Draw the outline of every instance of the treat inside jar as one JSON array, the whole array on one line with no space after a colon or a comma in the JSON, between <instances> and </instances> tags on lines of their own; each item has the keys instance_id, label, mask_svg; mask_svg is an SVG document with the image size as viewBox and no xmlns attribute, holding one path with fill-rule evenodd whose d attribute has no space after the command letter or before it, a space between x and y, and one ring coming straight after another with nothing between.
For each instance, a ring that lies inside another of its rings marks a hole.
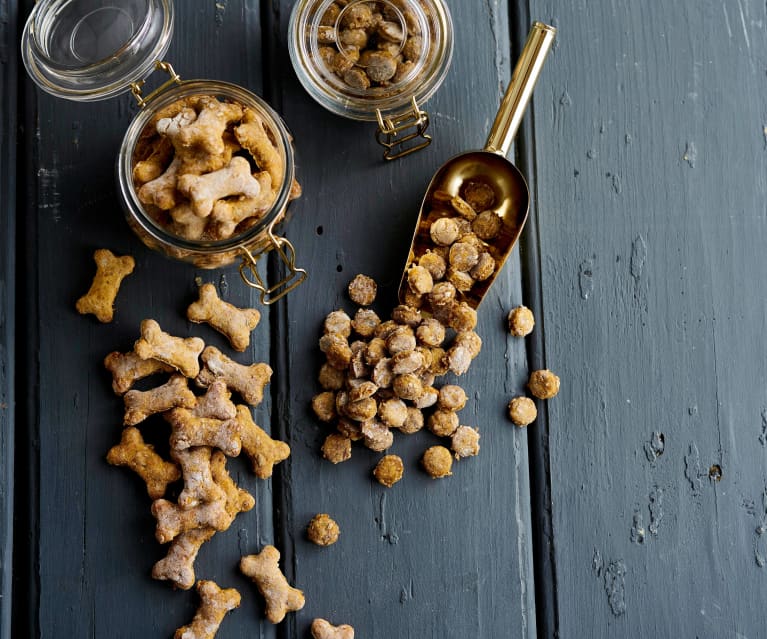
<instances>
[{"instance_id":1,"label":"treat inside jar","mask_svg":"<svg viewBox=\"0 0 767 639\"><path fill-rule=\"evenodd\" d=\"M226 240L250 228L265 216L276 200L285 179L284 158L279 149L276 133L255 109L232 100L220 99L212 95L194 95L182 98L162 108L154 115L141 133L132 157L132 177L137 196L149 217L168 232L186 240L197 241ZM292 192L298 194L300 188L296 185Z\"/></svg>"},{"instance_id":2,"label":"treat inside jar","mask_svg":"<svg viewBox=\"0 0 767 639\"><path fill-rule=\"evenodd\" d=\"M321 16L318 24L306 26L309 38L317 43L316 53L330 80L355 92L388 87L413 78L422 64L429 40L428 23L424 18L424 10L417 0L359 0L350 2L336 0L328 4Z\"/></svg>"}]
</instances>

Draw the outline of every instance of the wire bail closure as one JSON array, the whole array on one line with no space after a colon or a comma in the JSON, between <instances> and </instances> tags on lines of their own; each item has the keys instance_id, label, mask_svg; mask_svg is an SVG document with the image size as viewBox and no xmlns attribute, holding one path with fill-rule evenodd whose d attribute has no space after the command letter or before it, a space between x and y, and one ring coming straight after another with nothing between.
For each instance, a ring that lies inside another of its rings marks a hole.
<instances>
[{"instance_id":1,"label":"wire bail closure","mask_svg":"<svg viewBox=\"0 0 767 639\"><path fill-rule=\"evenodd\" d=\"M295 249L288 239L274 235L270 227L267 231L270 245L252 254L245 246L240 247L243 254L243 259L239 268L239 272L242 279L247 285L260 291L260 300L263 305L270 305L277 301L301 284L307 277L307 271L295 266ZM288 269L288 275L270 287L267 287L257 270L257 259L272 249L276 250L282 262ZM250 274L254 279L249 279Z\"/></svg>"},{"instance_id":2,"label":"wire bail closure","mask_svg":"<svg viewBox=\"0 0 767 639\"><path fill-rule=\"evenodd\" d=\"M142 89L147 80L145 79L130 84L131 92L139 107L142 108L154 98L161 93L174 84L181 84L181 78L175 71L169 62L157 60L154 64L154 69L166 72L171 78L145 96L142 95Z\"/></svg>"},{"instance_id":3,"label":"wire bail closure","mask_svg":"<svg viewBox=\"0 0 767 639\"><path fill-rule=\"evenodd\" d=\"M425 148L431 143L432 137L426 133L429 123L428 113L419 107L414 96L411 99L411 109L405 113L389 118L384 118L379 108L375 110L378 123L378 129L376 133L376 138L379 144L385 148L383 156L385 160L395 160ZM407 143L420 137L420 140L406 147Z\"/></svg>"}]
</instances>

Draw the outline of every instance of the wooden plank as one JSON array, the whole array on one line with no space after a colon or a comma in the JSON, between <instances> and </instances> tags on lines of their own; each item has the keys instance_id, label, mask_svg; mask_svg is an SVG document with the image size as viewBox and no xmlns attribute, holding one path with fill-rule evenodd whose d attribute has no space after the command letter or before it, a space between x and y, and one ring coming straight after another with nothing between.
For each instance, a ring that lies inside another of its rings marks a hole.
<instances>
[{"instance_id":1,"label":"wooden plank","mask_svg":"<svg viewBox=\"0 0 767 639\"><path fill-rule=\"evenodd\" d=\"M30 371L29 389L38 389L20 446L29 447L31 502L28 519L33 531L26 588L30 608L22 636L119 637L166 636L191 619L198 601L194 592L174 592L167 584L150 579L150 568L165 552L154 540L154 522L144 488L129 472L109 467L103 459L108 449L120 439L122 401L112 394L109 376L100 363L109 351L131 349L141 320L151 316L172 334L197 335L229 352L222 337L206 327L189 324L184 318L185 307L196 298L195 276L218 284L224 298L240 306L256 306L256 297L239 281L236 270L205 272L166 259L144 248L125 225L115 190L113 164L124 131L136 110L129 95L104 103L74 104L39 93L24 143L36 171L31 187L26 242L34 267L28 276L37 295L29 305L33 324L22 356L40 364ZM167 56L182 76L221 79L239 83L259 93L263 85L259 56L221 55L222 51L260 51L261 43L259 2L254 1L176 4L177 19L174 42ZM228 465L236 480L255 495L258 505L253 511L239 516L230 530L218 535L201 550L196 575L238 588L243 594L242 608L225 621L218 636L275 636L275 630L260 623L259 603L251 583L237 572L239 557L272 538L271 482L257 481L240 459ZM123 284L114 323L105 326L75 313L74 301L86 291L94 271L91 253L99 246L136 256L136 270ZM269 361L270 334L266 308L252 345L239 361ZM268 398L255 412L256 420L268 429L271 404ZM156 427L158 444L167 434L167 427L159 419L146 424L145 433Z\"/></svg>"},{"instance_id":2,"label":"wooden plank","mask_svg":"<svg viewBox=\"0 0 767 639\"><path fill-rule=\"evenodd\" d=\"M0 0L0 226L3 230L0 248L0 637L11 637L13 530L13 494L15 422L15 325L16 253L15 246L16 188L15 184L16 162L16 75L17 69L15 39L17 14L15 4Z\"/></svg>"},{"instance_id":3,"label":"wooden plank","mask_svg":"<svg viewBox=\"0 0 767 639\"><path fill-rule=\"evenodd\" d=\"M550 455L558 628L560 637L723 636L762 636L765 587L765 372L763 345L767 283L765 203L767 176L764 63L767 57L765 4L746 0L694 3L560 2L530 0L531 16L554 21L560 28L557 47L546 71L551 81L535 98L534 163L536 167L545 363L562 376L562 393L547 405L550 428Z\"/></svg>"},{"instance_id":4,"label":"wooden plank","mask_svg":"<svg viewBox=\"0 0 767 639\"><path fill-rule=\"evenodd\" d=\"M392 452L403 456L406 477L390 491L371 481L371 470L380 456L355 445L351 461L335 467L320 458L319 447L328 431L315 421L308 404L319 388L315 378L322 360L317 345L325 313L340 307L355 311L345 294L346 283L359 271L374 277L380 285L376 309L383 315L392 309L420 201L432 173L449 157L461 151L482 146L510 73L507 3L449 3L457 29L453 65L444 86L428 104L435 142L427 151L385 165L373 138L374 126L334 117L313 102L292 77L283 84L280 103L295 136L305 197L295 204L287 235L295 243L300 262L310 267L309 281L286 300L278 327L286 372L276 406L285 407L280 423L293 449L291 463L282 469L282 549L289 576L307 594L306 608L289 621L288 636L304 637L316 615L354 625L360 637L535 636L535 629L526 434L515 430L504 416L506 401L521 390L527 373L524 343L509 339L502 322L510 306L521 302L519 261L516 251L481 311L479 329L485 347L471 371L460 380L472 398L461 417L483 431L480 458L457 463L454 478L430 481L417 466L423 450L438 441L428 433L396 437ZM317 512L329 512L342 526L340 542L322 550L306 541L303 529ZM286 33L291 2L281 2L280 33ZM287 75L284 57L280 74Z\"/></svg>"}]
</instances>

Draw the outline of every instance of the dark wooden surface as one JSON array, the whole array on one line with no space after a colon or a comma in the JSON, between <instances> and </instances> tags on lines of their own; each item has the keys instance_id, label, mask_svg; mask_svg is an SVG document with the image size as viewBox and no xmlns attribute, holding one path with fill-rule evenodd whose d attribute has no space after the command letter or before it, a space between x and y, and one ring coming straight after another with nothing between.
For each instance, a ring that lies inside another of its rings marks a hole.
<instances>
[{"instance_id":1,"label":"dark wooden surface","mask_svg":"<svg viewBox=\"0 0 767 639\"><path fill-rule=\"evenodd\" d=\"M265 312L243 361L268 361L276 371L266 400L256 411L256 421L291 444L292 456L268 482L256 480L240 459L231 464L237 480L255 495L258 505L202 549L196 573L241 590L244 605L224 621L218 637L306 637L314 615L353 624L359 637L763 637L767 541L767 373L763 339L767 317L767 216L766 7L750 0L639 3L530 0L526 3L449 1L457 29L454 61L444 86L429 103L435 142L425 153L383 165L369 126L332 116L307 97L290 67L285 40L291 1L180 2L170 58L182 76L231 80L263 95L282 114L295 139L303 192L285 229L311 279L287 298ZM149 570L164 551L154 540L148 497L134 476L105 464L105 451L119 439L121 406L100 363L108 351L129 349L145 316L177 334L193 334L223 348L219 335L182 318L196 291L195 276L219 285L226 300L250 306L257 301L233 271L200 272L147 251L130 233L120 211L111 168L122 134L135 111L128 96L96 104L71 104L34 91L17 61L18 25L31 7L0 3L0 637L165 637L192 617L197 597L151 580ZM431 175L451 154L481 146L532 18L554 23L560 30L516 146L515 159L532 186L531 218L520 243L479 314L484 349L463 382L471 395L462 420L482 429L480 457L458 463L452 478L432 482L416 466L421 452L435 441L428 433L396 437L393 451L405 459L406 477L390 491L370 481L377 455L355 446L352 461L334 467L318 457L323 433L308 409L321 359L317 344L323 315L336 308L355 309L343 293L350 278L363 271L380 281L378 311L391 309L421 196ZM307 593L306 608L275 628L263 620L260 596L235 570L240 555L258 551L266 542L278 545L289 580ZM124 282L114 323L103 326L73 310L93 275L92 251L101 246L136 256L136 272ZM503 415L507 399L523 390L529 366L553 368L563 379L560 396L544 405L529 432L516 430ZM329 512L341 523L341 541L325 550L304 538L305 523L317 512ZM509 338L502 323L507 309L523 301L537 313L537 330L525 342Z\"/></svg>"}]
</instances>

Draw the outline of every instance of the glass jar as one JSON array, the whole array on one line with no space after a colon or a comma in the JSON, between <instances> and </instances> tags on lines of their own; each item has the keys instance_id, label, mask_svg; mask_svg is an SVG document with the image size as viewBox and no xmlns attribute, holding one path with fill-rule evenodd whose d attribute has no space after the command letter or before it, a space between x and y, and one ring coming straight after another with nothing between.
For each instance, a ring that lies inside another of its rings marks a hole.
<instances>
[{"instance_id":1,"label":"glass jar","mask_svg":"<svg viewBox=\"0 0 767 639\"><path fill-rule=\"evenodd\" d=\"M29 16L22 37L22 56L28 73L43 90L57 96L80 101L100 100L128 91L132 92L140 107L123 138L117 160L117 180L120 197L129 226L145 245L168 256L208 269L226 266L240 259L240 274L246 283L260 291L262 303L271 304L304 281L307 271L296 267L294 247L287 239L276 234L275 229L285 218L289 200L295 196L295 164L291 138L281 118L259 97L238 85L211 80L182 81L169 63L159 61L167 52L173 28L173 6L171 0L115 0L109 3L97 0L38 0ZM143 133L160 111L179 101L201 96L210 96L248 108L260 119L284 170L281 185L274 189L274 198L267 210L250 225L241 223L227 239L187 239L171 231L151 208L140 201L134 181L137 145ZM264 283L256 267L258 257L274 249L287 268L287 276L275 283ZM143 81L155 68L167 72L171 78L146 96L142 94Z\"/></svg>"},{"instance_id":2,"label":"glass jar","mask_svg":"<svg viewBox=\"0 0 767 639\"><path fill-rule=\"evenodd\" d=\"M426 132L429 122L428 113L420 107L440 88L449 68L453 50L453 26L449 10L441 0L298 0L292 11L289 26L289 53L299 80L310 95L325 108L336 114L358 120L378 122L376 138L385 149L384 158L390 161L428 146L432 138Z\"/></svg>"}]
</instances>

